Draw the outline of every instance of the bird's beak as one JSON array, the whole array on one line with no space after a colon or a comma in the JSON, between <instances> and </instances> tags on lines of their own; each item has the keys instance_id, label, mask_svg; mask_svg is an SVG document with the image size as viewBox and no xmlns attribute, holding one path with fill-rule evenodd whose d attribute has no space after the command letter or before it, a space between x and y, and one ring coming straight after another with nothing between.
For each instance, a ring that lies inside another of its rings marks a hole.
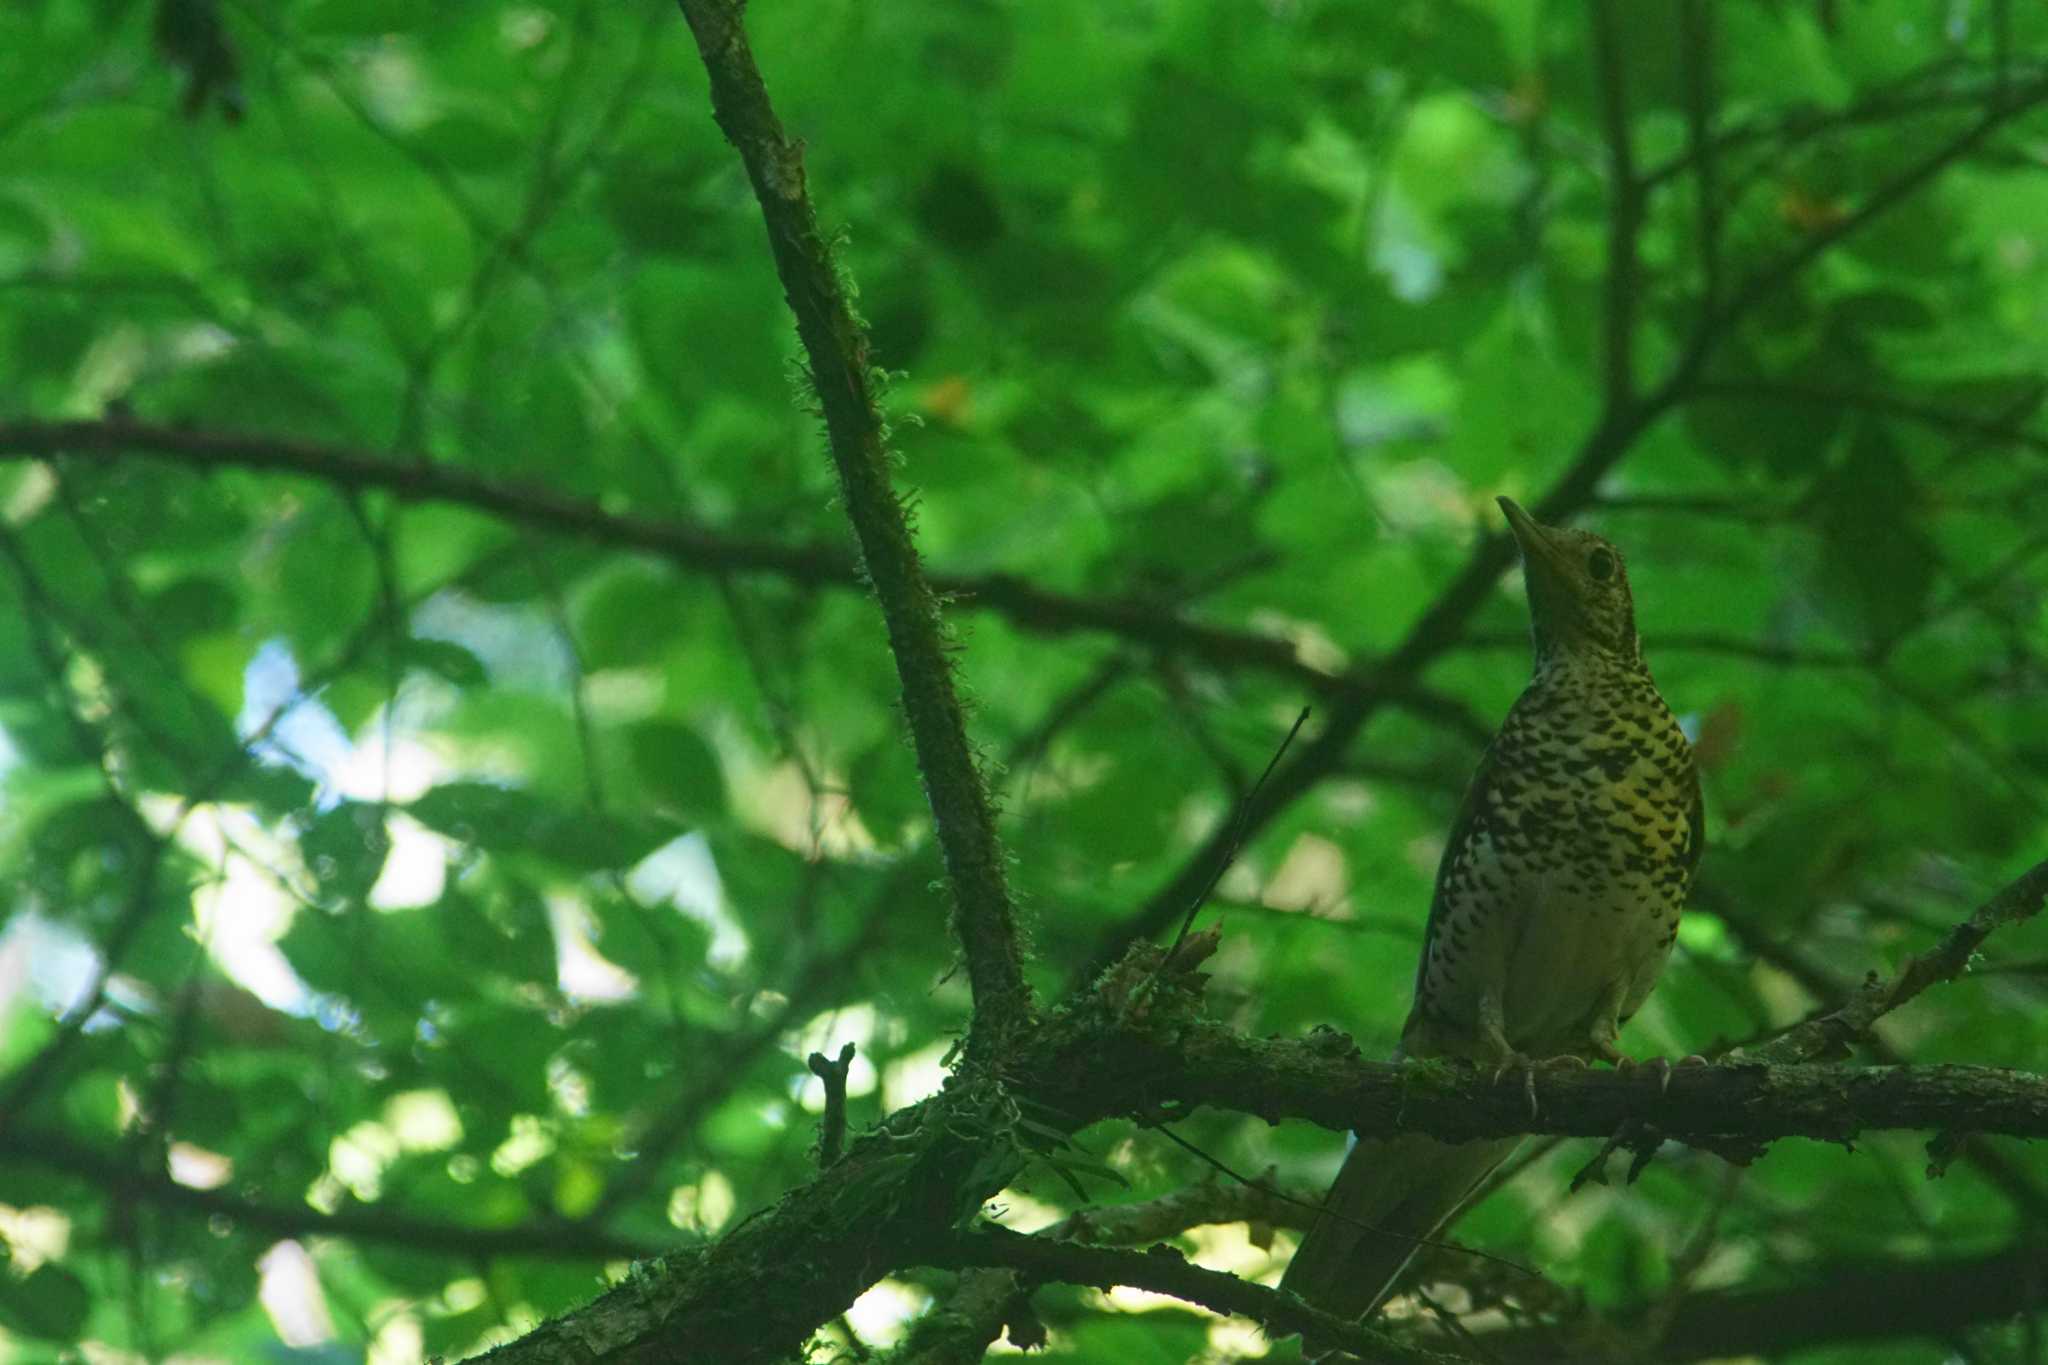
<instances>
[{"instance_id":1,"label":"bird's beak","mask_svg":"<svg viewBox=\"0 0 2048 1365\"><path fill-rule=\"evenodd\" d=\"M1505 496L1499 496L1497 501L1520 548L1526 570L1532 562L1539 563L1555 572L1562 568L1564 556L1550 529L1538 522L1515 501Z\"/></svg>"}]
</instances>

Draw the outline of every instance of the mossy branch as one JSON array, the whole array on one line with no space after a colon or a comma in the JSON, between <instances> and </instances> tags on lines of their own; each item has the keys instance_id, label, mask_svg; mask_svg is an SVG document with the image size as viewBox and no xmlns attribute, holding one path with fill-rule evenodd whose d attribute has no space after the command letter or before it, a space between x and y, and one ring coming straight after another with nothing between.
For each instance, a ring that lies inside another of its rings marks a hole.
<instances>
[{"instance_id":1,"label":"mossy branch","mask_svg":"<svg viewBox=\"0 0 2048 1365\"><path fill-rule=\"evenodd\" d=\"M1114 969L1089 997L1029 1030L1009 1058L1004 1087L958 1083L852 1142L843 1158L699 1255L636 1277L592 1305L488 1356L497 1365L561 1360L650 1363L689 1358L744 1362L785 1357L885 1273L950 1257L944 1243L963 1218L1017 1177L1031 1154L1005 1141L1002 1113L1020 1099L1070 1131L1113 1117L1172 1118L1205 1107L1378 1135L1418 1130L1450 1141L1531 1132L1604 1137L1626 1123L1644 1123L1680 1140L1727 1148L1794 1136L1841 1142L1875 1129L1941 1129L2048 1138L2048 1077L1984 1067L1848 1067L1747 1062L1678 1067L1665 1088L1654 1073L1545 1072L1537 1080L1540 1114L1531 1117L1520 1081L1449 1065L1418 1067L1363 1061L1339 1034L1321 1030L1303 1041L1249 1038L1199 1016L1199 955L1184 952L1135 1007L1132 1000L1160 958L1147 948Z\"/></svg>"},{"instance_id":2,"label":"mossy branch","mask_svg":"<svg viewBox=\"0 0 2048 1365\"><path fill-rule=\"evenodd\" d=\"M976 1003L966 1051L970 1061L990 1061L1031 1016L1031 996L1022 972L1022 952L992 807L967 737L964 711L952 680L947 629L918 557L903 503L891 485L884 422L877 400L867 339L849 304L832 251L808 195L801 146L787 136L774 111L744 30L741 5L728 0L680 0L709 76L714 117L741 157L763 214L773 258L793 314L866 573L881 606L902 687L903 702L951 887L956 925Z\"/></svg>"}]
</instances>

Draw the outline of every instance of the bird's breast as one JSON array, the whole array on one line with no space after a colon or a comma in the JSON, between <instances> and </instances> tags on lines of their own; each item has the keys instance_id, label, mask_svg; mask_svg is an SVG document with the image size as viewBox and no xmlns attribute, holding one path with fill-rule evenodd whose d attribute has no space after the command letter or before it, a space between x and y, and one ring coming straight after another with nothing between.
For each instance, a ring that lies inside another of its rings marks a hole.
<instances>
[{"instance_id":1,"label":"bird's breast","mask_svg":"<svg viewBox=\"0 0 2048 1365\"><path fill-rule=\"evenodd\" d=\"M1428 1015L1441 1039L1477 1038L1482 995L1490 986L1497 995L1509 1044L1532 1055L1574 1050L1585 1043L1588 1016L1604 1001L1625 1020L1648 994L1670 948L1689 878L1693 760L1686 739L1652 687L1623 695L1547 696L1533 688L1509 715L1467 809L1467 818L1441 863L1430 932L1418 978L1417 1013Z\"/></svg>"}]
</instances>

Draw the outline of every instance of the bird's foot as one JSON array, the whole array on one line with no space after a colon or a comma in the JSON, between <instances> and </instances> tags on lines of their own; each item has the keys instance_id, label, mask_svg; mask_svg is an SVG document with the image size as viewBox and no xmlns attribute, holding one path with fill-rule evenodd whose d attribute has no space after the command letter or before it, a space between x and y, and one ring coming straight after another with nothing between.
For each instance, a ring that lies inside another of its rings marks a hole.
<instances>
[{"instance_id":1,"label":"bird's foot","mask_svg":"<svg viewBox=\"0 0 2048 1365\"><path fill-rule=\"evenodd\" d=\"M1518 1073L1522 1080L1522 1088L1526 1096L1529 1113L1532 1119L1538 1116L1539 1111L1534 1088L1534 1061L1520 1052L1510 1052L1495 1069L1491 1081L1496 1087L1511 1072Z\"/></svg>"},{"instance_id":2,"label":"bird's foot","mask_svg":"<svg viewBox=\"0 0 2048 1365\"><path fill-rule=\"evenodd\" d=\"M1668 1093L1674 1068L1673 1062L1668 1058L1660 1056L1640 1062L1621 1054L1617 1051L1612 1059L1618 1071L1633 1072L1638 1068L1655 1077L1660 1095ZM1678 1060L1677 1065L1706 1065L1706 1059L1698 1054L1690 1054Z\"/></svg>"},{"instance_id":3,"label":"bird's foot","mask_svg":"<svg viewBox=\"0 0 2048 1365\"><path fill-rule=\"evenodd\" d=\"M1535 1091L1535 1077L1538 1069L1583 1069L1588 1065L1585 1059L1574 1054L1563 1054L1538 1060L1522 1053L1510 1051L1493 1073L1493 1083L1497 1085L1510 1073L1519 1074L1531 1119L1539 1118L1540 1112Z\"/></svg>"},{"instance_id":4,"label":"bird's foot","mask_svg":"<svg viewBox=\"0 0 2048 1365\"><path fill-rule=\"evenodd\" d=\"M1633 1073L1639 1069L1655 1077L1660 1095L1668 1092L1673 1068L1673 1061L1663 1056L1640 1061L1623 1052L1611 1035L1596 1037L1590 1041L1589 1049L1593 1055L1610 1063L1620 1073ZM1679 1060L1678 1065L1705 1064L1705 1058L1697 1054L1691 1054Z\"/></svg>"}]
</instances>

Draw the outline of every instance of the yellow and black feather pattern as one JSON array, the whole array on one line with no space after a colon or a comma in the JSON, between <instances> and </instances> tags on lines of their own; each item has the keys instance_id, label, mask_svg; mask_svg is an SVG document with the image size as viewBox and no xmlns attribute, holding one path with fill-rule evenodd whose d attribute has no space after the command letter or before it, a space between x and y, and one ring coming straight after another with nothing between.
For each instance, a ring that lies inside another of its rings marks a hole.
<instances>
[{"instance_id":1,"label":"yellow and black feather pattern","mask_svg":"<svg viewBox=\"0 0 2048 1365\"><path fill-rule=\"evenodd\" d=\"M1403 1042L1407 1054L1504 1062L1503 1050L1534 1057L1583 1053L1599 1031L1630 1019L1649 992L1669 952L1705 831L1692 748L1639 658L1567 656L1545 661L1503 724L1475 778L1443 854L1417 973L1415 1003ZM1502 1037L1488 1037L1481 995L1495 989Z\"/></svg>"}]
</instances>

